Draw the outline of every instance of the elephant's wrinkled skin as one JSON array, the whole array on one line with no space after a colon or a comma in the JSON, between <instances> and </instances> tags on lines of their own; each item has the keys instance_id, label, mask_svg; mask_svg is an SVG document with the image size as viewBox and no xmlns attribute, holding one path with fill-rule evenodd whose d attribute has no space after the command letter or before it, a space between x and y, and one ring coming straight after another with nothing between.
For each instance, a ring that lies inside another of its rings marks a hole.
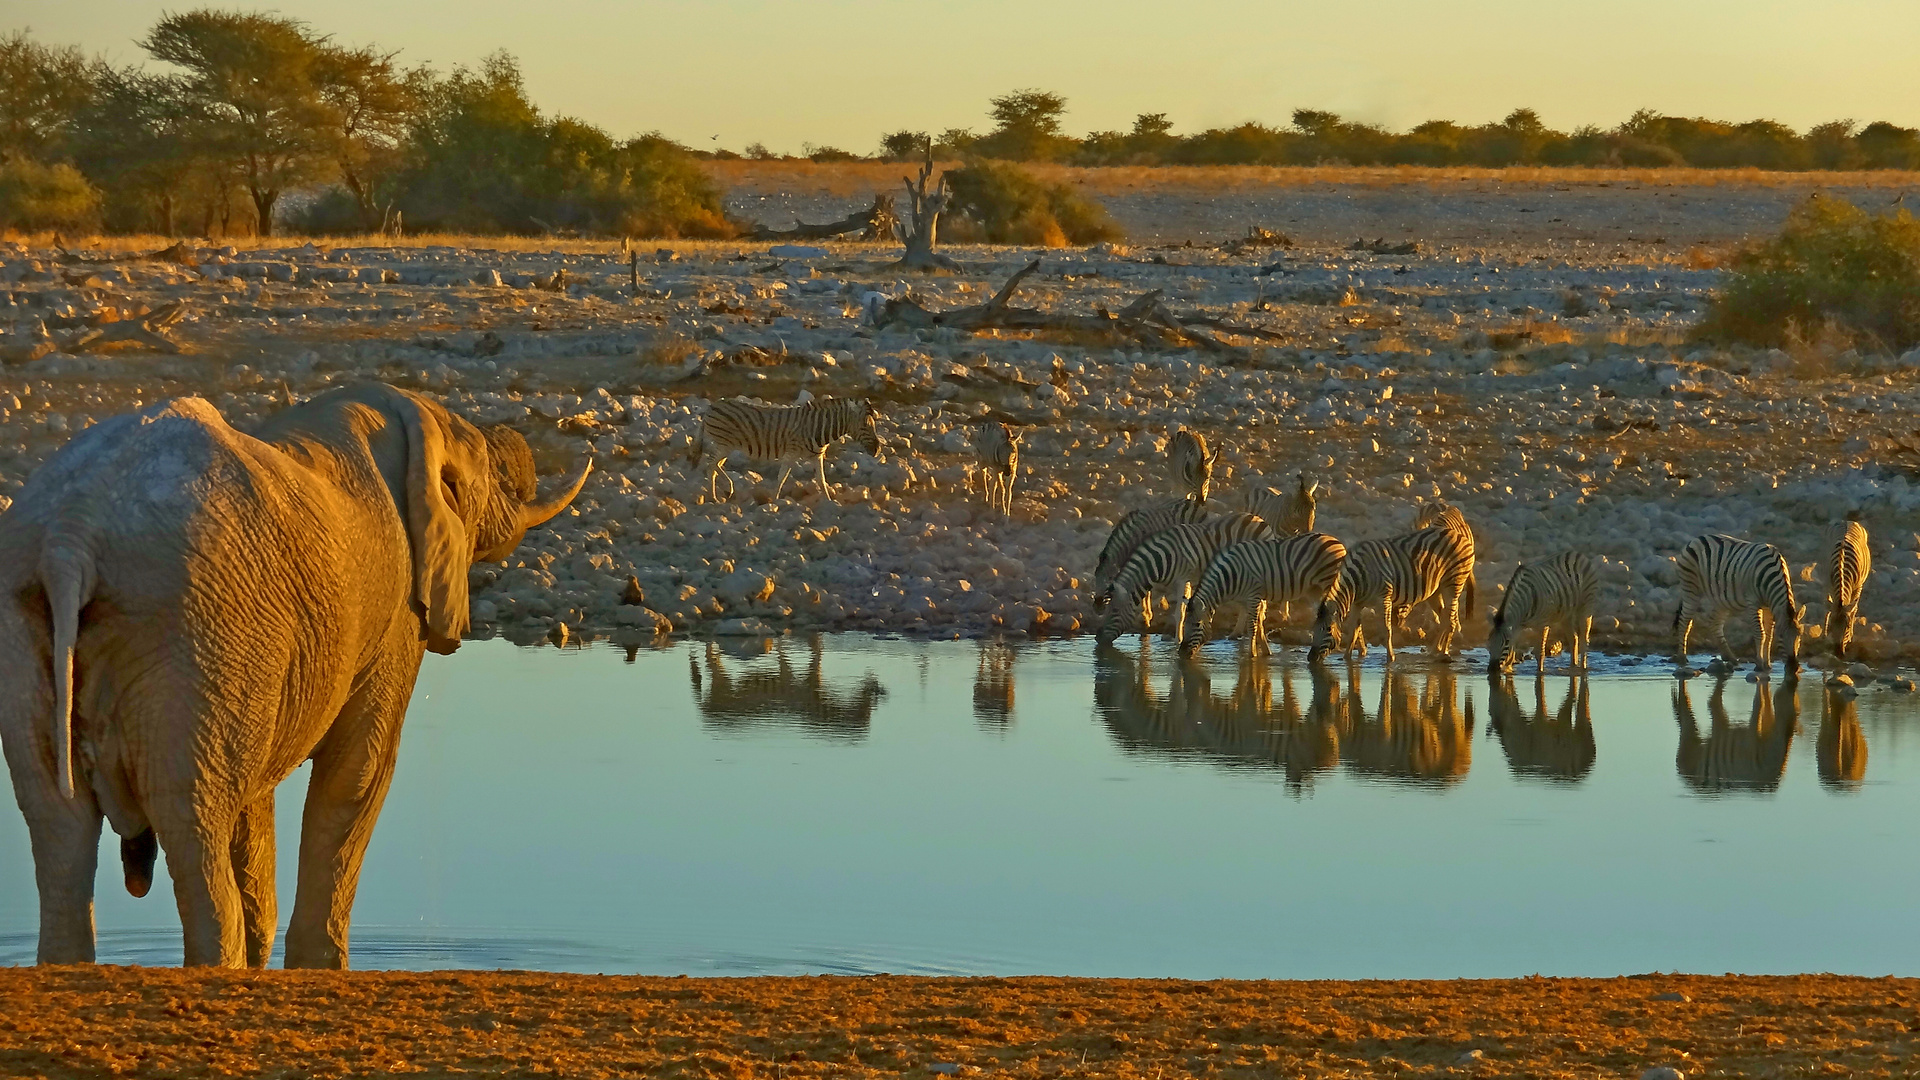
<instances>
[{"instance_id":1,"label":"elephant's wrinkled skin","mask_svg":"<svg viewBox=\"0 0 1920 1080\"><path fill-rule=\"evenodd\" d=\"M40 901L39 962L86 962L94 958L93 887L102 816L121 837L128 888L138 896L149 884L156 837L174 882L188 964L265 965L275 931L273 789L303 761L313 759L286 955L288 967L344 967L358 870L393 770L401 725L425 648L451 653L468 625L467 571L474 561L504 559L529 528L561 511L585 480L585 467L549 502L536 502L532 459L524 439L507 428L478 429L425 397L377 383L338 389L272 416L252 436L232 429L205 400L182 398L109 420L78 435L33 477L0 522L0 735L30 834Z\"/></svg>"}]
</instances>

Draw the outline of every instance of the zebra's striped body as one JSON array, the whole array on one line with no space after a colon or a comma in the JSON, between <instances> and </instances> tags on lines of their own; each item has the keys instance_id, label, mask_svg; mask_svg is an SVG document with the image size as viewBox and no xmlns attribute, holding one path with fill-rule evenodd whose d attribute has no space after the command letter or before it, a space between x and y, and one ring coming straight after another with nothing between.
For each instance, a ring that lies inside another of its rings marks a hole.
<instances>
[{"instance_id":1,"label":"zebra's striped body","mask_svg":"<svg viewBox=\"0 0 1920 1080\"><path fill-rule=\"evenodd\" d=\"M1828 607L1825 633L1833 641L1836 658L1844 659L1847 647L1851 643L1860 600L1871 565L1866 529L1850 513L1847 519L1830 527L1826 536L1826 547L1829 553L1825 574Z\"/></svg>"},{"instance_id":2,"label":"zebra's striped body","mask_svg":"<svg viewBox=\"0 0 1920 1080\"><path fill-rule=\"evenodd\" d=\"M1490 674L1512 670L1515 660L1515 646L1528 626L1539 626L1541 636L1537 670L1544 674L1550 628L1558 622L1564 629L1569 643L1572 671L1584 670L1592 618L1598 591L1598 561L1590 554L1567 551L1540 562L1519 565L1492 620L1488 646Z\"/></svg>"},{"instance_id":3,"label":"zebra's striped body","mask_svg":"<svg viewBox=\"0 0 1920 1080\"><path fill-rule=\"evenodd\" d=\"M1175 525L1197 523L1207 519L1207 511L1202 505L1186 499L1169 499L1157 502L1127 514L1115 525L1103 547L1093 577L1094 603L1096 612L1104 611L1107 589L1141 543L1154 534Z\"/></svg>"},{"instance_id":4,"label":"zebra's striped body","mask_svg":"<svg viewBox=\"0 0 1920 1080\"><path fill-rule=\"evenodd\" d=\"M1181 427L1172 437L1168 451L1176 494L1202 504L1210 493L1213 466L1221 451L1217 448L1210 453L1203 435Z\"/></svg>"},{"instance_id":5,"label":"zebra's striped body","mask_svg":"<svg viewBox=\"0 0 1920 1080\"><path fill-rule=\"evenodd\" d=\"M1798 672L1799 609L1794 602L1786 560L1772 545L1754 543L1723 535L1705 535L1690 542L1677 560L1681 597L1673 625L1679 634L1676 662L1684 665L1692 623L1697 620L1712 623L1725 659L1734 660L1725 635L1725 618L1735 613L1753 613L1756 629L1756 659L1758 672L1763 679L1769 670L1776 629L1783 621L1787 630L1786 672Z\"/></svg>"},{"instance_id":6,"label":"zebra's striped body","mask_svg":"<svg viewBox=\"0 0 1920 1080\"><path fill-rule=\"evenodd\" d=\"M824 468L825 451L842 438L853 436L869 454L879 454L880 444L875 411L869 402L857 399L825 399L792 406L765 406L734 398L715 402L703 420L701 432L690 449L689 460L696 469L709 451L716 454L709 477L710 494L717 502L717 478L726 474L725 460L737 450L753 460L782 463L783 468L774 498L778 499L796 460L815 455L821 494L829 494ZM735 488L728 474L730 499Z\"/></svg>"},{"instance_id":7,"label":"zebra's striped body","mask_svg":"<svg viewBox=\"0 0 1920 1080\"><path fill-rule=\"evenodd\" d=\"M1003 423L982 420L975 425L973 441L981 473L983 492L989 505L1004 514L1010 514L1010 505L1018 467L1019 446L1022 436Z\"/></svg>"},{"instance_id":8,"label":"zebra's striped body","mask_svg":"<svg viewBox=\"0 0 1920 1080\"><path fill-rule=\"evenodd\" d=\"M1413 607L1432 598L1437 604L1441 627L1434 653L1447 659L1453 638L1460 632L1462 600L1469 610L1476 603L1471 537L1456 528L1434 527L1387 539L1364 541L1351 548L1334 588L1320 606L1310 660L1317 661L1331 651L1360 649L1364 655L1365 643L1357 625L1349 639L1343 629L1350 615L1370 604L1378 604L1386 629L1386 645L1389 661L1394 657L1393 630L1403 626Z\"/></svg>"},{"instance_id":9,"label":"zebra's striped body","mask_svg":"<svg viewBox=\"0 0 1920 1080\"><path fill-rule=\"evenodd\" d=\"M1256 517L1234 513L1195 524L1177 525L1156 533L1141 544L1105 591L1108 613L1096 637L1103 643L1109 643L1122 634L1138 630L1144 639L1150 631L1151 617L1150 598L1155 591L1167 595L1176 608L1174 625L1176 641L1184 626L1187 603L1195 583L1222 547L1247 541L1272 538L1271 529ZM1131 623L1136 614L1140 617L1137 626Z\"/></svg>"},{"instance_id":10,"label":"zebra's striped body","mask_svg":"<svg viewBox=\"0 0 1920 1080\"><path fill-rule=\"evenodd\" d=\"M1283 620L1290 603L1300 600L1322 601L1335 584L1347 554L1342 542L1326 534L1308 534L1280 539L1253 541L1225 546L1209 564L1187 607L1187 622L1181 636L1181 650L1191 653L1204 643L1206 626L1216 607L1234 602L1243 606L1239 634L1253 655L1271 652L1264 626L1268 605L1281 605Z\"/></svg>"},{"instance_id":11,"label":"zebra's striped body","mask_svg":"<svg viewBox=\"0 0 1920 1080\"><path fill-rule=\"evenodd\" d=\"M1414 525L1415 531L1431 528L1445 528L1462 538L1465 552L1470 559L1475 555L1474 539L1471 528L1460 510L1439 498L1420 502Z\"/></svg>"},{"instance_id":12,"label":"zebra's striped body","mask_svg":"<svg viewBox=\"0 0 1920 1080\"><path fill-rule=\"evenodd\" d=\"M1262 518L1281 536L1303 535L1312 532L1315 518L1317 483L1309 484L1303 474L1298 474L1296 490L1288 494L1272 487L1250 485L1242 491L1241 510Z\"/></svg>"}]
</instances>

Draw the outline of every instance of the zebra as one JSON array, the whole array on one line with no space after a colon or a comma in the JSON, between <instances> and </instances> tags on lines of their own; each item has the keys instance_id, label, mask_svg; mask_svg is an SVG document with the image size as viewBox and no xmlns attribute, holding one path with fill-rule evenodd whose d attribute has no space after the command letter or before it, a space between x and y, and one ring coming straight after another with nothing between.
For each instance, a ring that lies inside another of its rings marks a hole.
<instances>
[{"instance_id":1,"label":"zebra","mask_svg":"<svg viewBox=\"0 0 1920 1080\"><path fill-rule=\"evenodd\" d=\"M1685 666L1692 623L1700 619L1712 623L1726 661L1735 660L1725 636L1725 618L1736 612L1753 612L1755 621L1757 675L1764 680L1769 672L1776 628L1783 621L1787 630L1785 671L1791 676L1799 670L1798 644L1801 612L1794 602L1786 559L1775 547L1722 535L1702 535L1689 543L1677 560L1681 597L1673 625L1678 635L1677 664Z\"/></svg>"},{"instance_id":2,"label":"zebra","mask_svg":"<svg viewBox=\"0 0 1920 1080\"><path fill-rule=\"evenodd\" d=\"M1204 436L1183 427L1176 431L1172 438L1168 451L1175 486L1180 496L1204 504L1210 492L1212 471L1220 453L1220 447L1209 452Z\"/></svg>"},{"instance_id":3,"label":"zebra","mask_svg":"<svg viewBox=\"0 0 1920 1080\"><path fill-rule=\"evenodd\" d=\"M980 468L983 492L990 507L997 509L1004 515L1009 515L1012 495L1018 469L1019 448L1023 435L1004 423L983 420L975 423L973 443Z\"/></svg>"},{"instance_id":4,"label":"zebra","mask_svg":"<svg viewBox=\"0 0 1920 1080\"><path fill-rule=\"evenodd\" d=\"M1289 494L1272 487L1248 485L1241 493L1241 509L1265 520L1283 537L1312 533L1315 518L1317 481L1309 485L1304 474L1298 474L1296 490Z\"/></svg>"},{"instance_id":5,"label":"zebra","mask_svg":"<svg viewBox=\"0 0 1920 1080\"><path fill-rule=\"evenodd\" d=\"M1825 539L1829 555L1825 576L1828 606L1825 633L1833 640L1835 658L1844 660L1846 651L1852 640L1861 595L1872 566L1866 530L1859 521L1857 511L1849 511L1845 519L1829 527Z\"/></svg>"},{"instance_id":6,"label":"zebra","mask_svg":"<svg viewBox=\"0 0 1920 1080\"><path fill-rule=\"evenodd\" d=\"M1181 635L1181 651L1189 656L1205 642L1205 630L1211 614L1221 604L1236 603L1243 605L1239 634L1246 643L1248 653L1255 655L1271 653L1264 622L1269 604L1281 605L1283 621L1290 603L1304 599L1323 600L1336 582L1346 557L1346 547L1336 538L1323 534L1308 534L1280 539L1251 541L1223 547L1209 564L1187 607L1187 620Z\"/></svg>"},{"instance_id":7,"label":"zebra","mask_svg":"<svg viewBox=\"0 0 1920 1080\"><path fill-rule=\"evenodd\" d=\"M717 503L717 479L725 474L729 482L729 500L735 491L733 479L725 470L726 459L737 450L754 460L781 462L784 467L774 496L778 500L796 460L808 454L816 456L821 494L830 496L823 463L827 449L844 437L853 436L871 456L880 453L881 443L877 428L877 411L870 402L859 399L823 399L793 406L767 406L736 398L715 402L703 419L701 430L688 450L689 465L697 469L710 448L716 454L709 477L709 494Z\"/></svg>"},{"instance_id":8,"label":"zebra","mask_svg":"<svg viewBox=\"0 0 1920 1080\"><path fill-rule=\"evenodd\" d=\"M1107 588L1141 543L1153 534L1175 525L1197 523L1207 519L1207 511L1203 506L1190 500L1175 498L1160 501L1128 513L1112 529L1102 549L1093 577L1095 612L1104 612Z\"/></svg>"},{"instance_id":9,"label":"zebra","mask_svg":"<svg viewBox=\"0 0 1920 1080\"><path fill-rule=\"evenodd\" d=\"M1317 662L1332 650L1365 650L1364 637L1358 625L1343 645L1343 626L1355 609L1377 602L1385 625L1387 660L1394 660L1393 627L1403 626L1413 607L1432 598L1437 605L1441 626L1434 653L1443 660L1450 659L1449 647L1461 628L1460 609L1472 610L1476 602L1471 538L1460 530L1435 526L1387 539L1366 540L1351 548L1334 588L1319 607L1309 661Z\"/></svg>"},{"instance_id":10,"label":"zebra","mask_svg":"<svg viewBox=\"0 0 1920 1080\"><path fill-rule=\"evenodd\" d=\"M1598 565L1592 554L1565 552L1538 563L1518 565L1492 621L1489 642L1489 674L1511 671L1515 663L1515 646L1528 625L1539 625L1541 636L1537 668L1544 675L1550 629L1554 622L1562 623L1570 640L1571 671L1584 670L1598 588Z\"/></svg>"},{"instance_id":11,"label":"zebra","mask_svg":"<svg viewBox=\"0 0 1920 1080\"><path fill-rule=\"evenodd\" d=\"M1109 609L1096 638L1103 645L1136 628L1127 624L1136 611L1141 618L1137 628L1144 642L1151 630L1150 598L1156 590L1172 597L1175 607L1174 634L1177 641L1182 630L1193 585L1220 550L1230 544L1273 537L1270 527L1259 519L1246 514L1231 514L1194 524L1182 524L1157 532L1140 545L1105 590L1101 605Z\"/></svg>"}]
</instances>

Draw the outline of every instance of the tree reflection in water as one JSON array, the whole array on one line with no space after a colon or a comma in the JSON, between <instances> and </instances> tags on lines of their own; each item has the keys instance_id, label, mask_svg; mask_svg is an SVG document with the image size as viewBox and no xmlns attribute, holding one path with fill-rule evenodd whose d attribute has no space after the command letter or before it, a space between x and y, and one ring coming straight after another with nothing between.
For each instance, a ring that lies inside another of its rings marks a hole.
<instances>
[{"instance_id":1,"label":"tree reflection in water","mask_svg":"<svg viewBox=\"0 0 1920 1080\"><path fill-rule=\"evenodd\" d=\"M1556 713L1548 714L1546 678L1533 679L1534 710L1530 717L1521 706L1511 675L1489 677L1489 728L1500 742L1512 774L1519 778L1562 783L1579 783L1593 768L1597 753L1591 713L1589 681L1584 677L1569 678L1565 695Z\"/></svg>"},{"instance_id":2,"label":"tree reflection in water","mask_svg":"<svg viewBox=\"0 0 1920 1080\"><path fill-rule=\"evenodd\" d=\"M790 663L786 639L751 639L731 650L749 657L771 651L775 657L774 671L758 667L736 674L726 670L719 645L708 641L705 651L704 680L701 662L689 653L690 676L695 704L704 726L723 732L747 733L757 727L792 726L809 736L850 740L862 740L870 730L874 709L887 692L871 672L852 685L828 686L822 678L822 638L818 634L809 636L809 661L803 673Z\"/></svg>"},{"instance_id":3,"label":"tree reflection in water","mask_svg":"<svg viewBox=\"0 0 1920 1080\"><path fill-rule=\"evenodd\" d=\"M1750 721L1736 728L1728 717L1724 701L1728 678L1717 677L1707 703L1711 727L1706 738L1701 738L1686 681L1677 682L1671 699L1680 734L1675 766L1683 783L1695 793L1760 792L1776 792L1783 777L1793 735L1798 723L1798 680L1790 676L1773 683L1755 683Z\"/></svg>"}]
</instances>

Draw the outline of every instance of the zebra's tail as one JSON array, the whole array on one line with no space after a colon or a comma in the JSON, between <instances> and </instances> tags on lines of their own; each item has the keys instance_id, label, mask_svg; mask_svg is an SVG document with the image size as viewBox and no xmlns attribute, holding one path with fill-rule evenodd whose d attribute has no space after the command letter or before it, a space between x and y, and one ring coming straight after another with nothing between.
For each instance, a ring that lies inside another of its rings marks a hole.
<instances>
[{"instance_id":1,"label":"zebra's tail","mask_svg":"<svg viewBox=\"0 0 1920 1080\"><path fill-rule=\"evenodd\" d=\"M1464 588L1464 597L1468 620L1478 617L1477 598L1477 585L1475 573L1470 569Z\"/></svg>"},{"instance_id":2,"label":"zebra's tail","mask_svg":"<svg viewBox=\"0 0 1920 1080\"><path fill-rule=\"evenodd\" d=\"M704 427L694 435L687 451L687 458L690 469L698 469L704 459L706 448L706 441Z\"/></svg>"}]
</instances>

